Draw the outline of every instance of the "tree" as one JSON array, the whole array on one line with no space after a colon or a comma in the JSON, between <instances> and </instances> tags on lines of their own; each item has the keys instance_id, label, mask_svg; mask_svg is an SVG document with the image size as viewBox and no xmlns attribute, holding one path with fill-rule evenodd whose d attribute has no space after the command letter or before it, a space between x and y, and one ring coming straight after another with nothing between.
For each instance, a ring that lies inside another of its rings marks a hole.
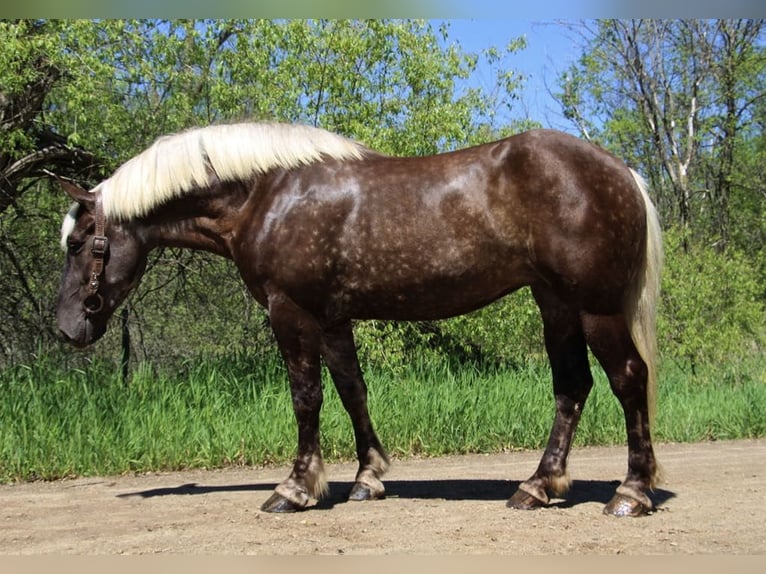
<instances>
[{"instance_id":1,"label":"tree","mask_svg":"<svg viewBox=\"0 0 766 574\"><path fill-rule=\"evenodd\" d=\"M714 227L721 239L723 245L728 244L732 233L739 234L732 227L732 201L736 204L738 217L764 211L763 193L753 193L752 184L758 181L747 168L750 155L765 157L751 144L763 141L763 122L758 120L757 114L766 104L766 55L763 46L764 20L723 20L716 22L710 45L705 48L716 55L713 59L712 74L718 88L714 104L720 111L711 118L711 129L715 138L706 169L710 175L712 185L706 185ZM752 236L748 232L749 238L738 242L740 246L752 246Z\"/></svg>"},{"instance_id":2,"label":"tree","mask_svg":"<svg viewBox=\"0 0 766 574\"><path fill-rule=\"evenodd\" d=\"M52 294L51 278L46 276L53 260L51 246L56 244L55 232L51 232L51 209L60 208L62 202L53 201L43 193L40 178L46 168L71 177L90 178L95 174L96 162L93 154L71 142L47 120L46 113L52 93L62 82L72 81L70 71L75 63L71 53L61 48L61 41L67 34L59 23L23 20L14 22L0 21L0 161L0 280L2 284L0 311L6 319L0 322L0 357L13 355L34 346L38 333L51 338L54 330L50 321L48 301Z\"/></svg>"},{"instance_id":3,"label":"tree","mask_svg":"<svg viewBox=\"0 0 766 574\"><path fill-rule=\"evenodd\" d=\"M730 198L736 175L736 151L744 143L761 137L762 131L755 122L754 109L763 101L766 64L763 20L601 20L581 24L579 30L584 41L583 55L561 79L560 99L565 116L574 122L585 137L598 141L625 157L649 177L666 223L676 222L683 228L694 227L695 219L701 220L698 230L713 231L724 244L731 232Z\"/></svg>"},{"instance_id":4,"label":"tree","mask_svg":"<svg viewBox=\"0 0 766 574\"><path fill-rule=\"evenodd\" d=\"M17 21L0 23L0 101L9 111L26 102L25 121L10 125L5 118L22 117L3 111L2 151L14 160L33 157L35 167L19 174L6 208L0 212L3 247L0 253L0 312L16 320L0 324L0 358L10 359L34 351L41 340L49 345L54 332L52 313L58 275L49 271L60 265L56 234L68 201L40 175L42 167L78 179L85 185L93 185L160 135L195 125L246 119L264 119L308 123L343 133L388 153L424 154L467 145L493 105L478 91L457 92L456 81L471 74L477 58L447 44L447 27L437 31L422 21L188 20L65 20L61 21ZM227 261L200 253L165 250L156 253L142 285L129 301L131 331L140 356L182 355L200 350L214 352L245 346L265 336L262 319ZM37 134L50 134L64 158L41 152L47 147ZM100 345L104 353L120 346L113 338ZM227 325L227 342L218 341L222 323ZM201 312L215 315L210 321L198 321ZM514 90L514 77L505 82L503 90Z\"/></svg>"},{"instance_id":5,"label":"tree","mask_svg":"<svg viewBox=\"0 0 766 574\"><path fill-rule=\"evenodd\" d=\"M43 21L21 21L16 23L0 22L0 43L3 53L3 64L0 68L0 215L26 191L25 186L41 175L42 168L54 169L65 175L89 177L94 164L94 156L87 151L72 145L44 120L44 105L52 90L66 75L71 63L67 54L55 48L60 35L56 25Z\"/></svg>"}]
</instances>

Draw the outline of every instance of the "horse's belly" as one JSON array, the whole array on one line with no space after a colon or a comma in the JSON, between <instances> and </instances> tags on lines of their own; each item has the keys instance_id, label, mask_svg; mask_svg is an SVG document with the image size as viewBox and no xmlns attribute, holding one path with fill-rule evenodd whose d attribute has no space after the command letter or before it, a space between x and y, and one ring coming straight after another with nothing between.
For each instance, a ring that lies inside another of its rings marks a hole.
<instances>
[{"instance_id":1,"label":"horse's belly","mask_svg":"<svg viewBox=\"0 0 766 574\"><path fill-rule=\"evenodd\" d=\"M530 283L532 276L525 262L520 259L509 258L500 263L470 266L458 262L441 267L425 264L417 268L405 267L382 270L370 265L366 273L355 274L342 283L336 284L337 289L332 298L332 306L337 314L360 319L429 320L445 318L466 313L484 306L504 295Z\"/></svg>"}]
</instances>

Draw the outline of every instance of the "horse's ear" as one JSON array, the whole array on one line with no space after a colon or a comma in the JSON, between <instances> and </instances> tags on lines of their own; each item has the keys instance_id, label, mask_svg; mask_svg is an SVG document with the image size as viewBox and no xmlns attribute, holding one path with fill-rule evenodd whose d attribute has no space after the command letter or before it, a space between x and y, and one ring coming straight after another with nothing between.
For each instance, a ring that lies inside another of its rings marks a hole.
<instances>
[{"instance_id":1,"label":"horse's ear","mask_svg":"<svg viewBox=\"0 0 766 574\"><path fill-rule=\"evenodd\" d=\"M56 179L66 193L76 202L87 207L93 205L94 201L94 196L88 191L79 186L70 180L64 178L49 171L45 170L46 174Z\"/></svg>"},{"instance_id":2,"label":"horse's ear","mask_svg":"<svg viewBox=\"0 0 766 574\"><path fill-rule=\"evenodd\" d=\"M92 205L94 201L94 196L86 190L73 183L59 178L59 183L67 194L75 201L87 207Z\"/></svg>"}]
</instances>

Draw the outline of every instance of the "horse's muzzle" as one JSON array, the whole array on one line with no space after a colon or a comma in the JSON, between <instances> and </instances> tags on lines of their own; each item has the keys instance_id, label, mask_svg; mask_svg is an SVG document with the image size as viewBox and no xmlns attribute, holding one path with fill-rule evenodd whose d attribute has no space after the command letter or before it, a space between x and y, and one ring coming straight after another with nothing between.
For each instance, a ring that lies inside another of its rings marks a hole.
<instances>
[{"instance_id":1,"label":"horse's muzzle","mask_svg":"<svg viewBox=\"0 0 766 574\"><path fill-rule=\"evenodd\" d=\"M84 348L94 343L106 332L105 325L102 325L98 322L94 322L89 316L83 316L81 320L74 322L73 324L63 325L59 321L59 332L63 340L69 344L77 348Z\"/></svg>"}]
</instances>

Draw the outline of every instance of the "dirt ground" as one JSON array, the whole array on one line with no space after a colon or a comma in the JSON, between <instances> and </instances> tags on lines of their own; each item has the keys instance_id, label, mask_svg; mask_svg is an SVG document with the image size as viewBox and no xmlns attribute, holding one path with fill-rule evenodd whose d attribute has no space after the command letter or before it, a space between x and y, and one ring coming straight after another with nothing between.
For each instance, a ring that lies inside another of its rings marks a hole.
<instances>
[{"instance_id":1,"label":"dirt ground","mask_svg":"<svg viewBox=\"0 0 766 574\"><path fill-rule=\"evenodd\" d=\"M386 479L387 499L373 502L345 502L355 471L355 464L327 465L331 494L308 511L287 515L263 514L258 508L288 471L288 467L162 473L134 476L104 477L0 486L0 554L61 554L104 555L165 553L230 555L383 554L457 555L478 554L549 555L612 555L764 554L766 545L766 439L684 445L662 444L655 447L667 480L652 496L658 510L650 516L636 519L619 519L602 515L602 508L625 473L627 448L577 448L570 457L570 473L575 483L566 499L555 499L549 508L529 512L506 509L505 502L519 482L533 472L541 452L529 452L422 459L394 460Z\"/></svg>"}]
</instances>

